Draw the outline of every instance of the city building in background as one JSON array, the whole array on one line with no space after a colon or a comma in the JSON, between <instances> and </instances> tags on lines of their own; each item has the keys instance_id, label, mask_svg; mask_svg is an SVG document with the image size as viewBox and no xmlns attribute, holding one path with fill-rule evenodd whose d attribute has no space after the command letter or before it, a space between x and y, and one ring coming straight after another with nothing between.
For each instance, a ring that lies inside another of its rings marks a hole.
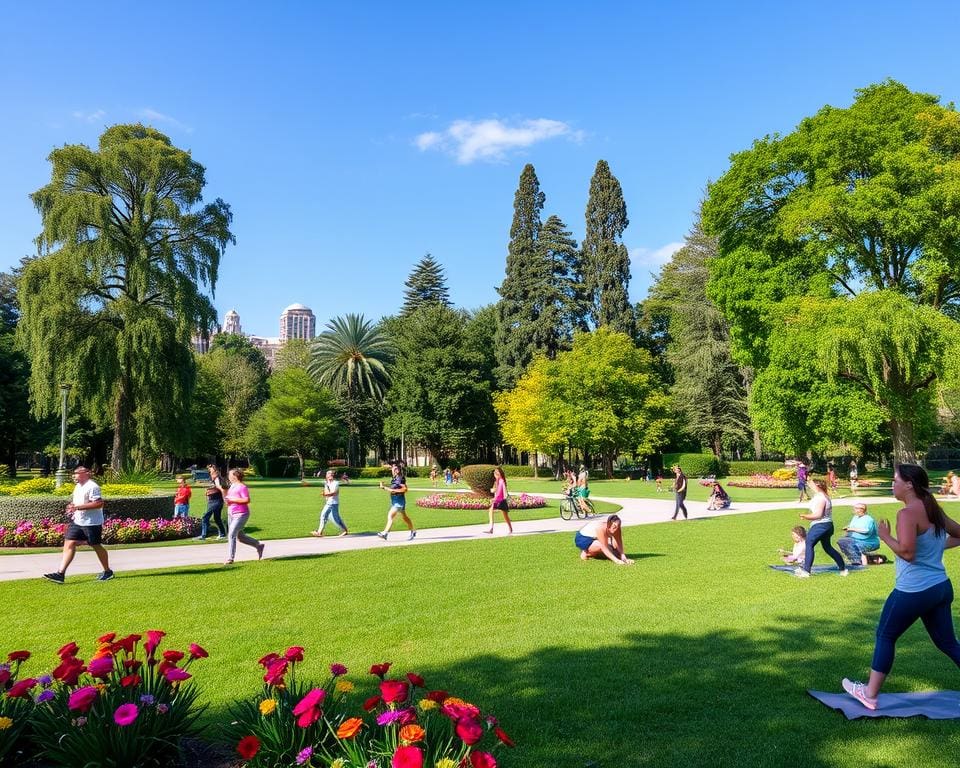
<instances>
[{"instance_id":1,"label":"city building in background","mask_svg":"<svg viewBox=\"0 0 960 768\"><path fill-rule=\"evenodd\" d=\"M311 309L302 304L294 303L282 311L280 318L280 335L276 338L243 333L240 316L236 310L232 309L227 312L222 326L214 329L209 335L199 332L192 337L193 349L199 353L209 352L212 337L219 333L243 335L263 353L269 368L273 368L277 351L290 339L302 339L308 341L316 336L316 318Z\"/></svg>"},{"instance_id":2,"label":"city building in background","mask_svg":"<svg viewBox=\"0 0 960 768\"><path fill-rule=\"evenodd\" d=\"M295 303L284 309L280 317L280 333L279 340L281 344L291 339L311 340L315 336L316 324L316 319L311 309L299 303Z\"/></svg>"}]
</instances>

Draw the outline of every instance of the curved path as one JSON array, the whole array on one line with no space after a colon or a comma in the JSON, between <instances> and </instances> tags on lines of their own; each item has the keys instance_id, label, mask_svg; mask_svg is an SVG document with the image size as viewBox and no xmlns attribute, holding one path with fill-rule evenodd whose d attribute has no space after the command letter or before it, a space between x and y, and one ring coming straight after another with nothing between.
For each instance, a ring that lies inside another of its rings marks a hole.
<instances>
[{"instance_id":1,"label":"curved path","mask_svg":"<svg viewBox=\"0 0 960 768\"><path fill-rule=\"evenodd\" d=\"M496 524L493 536L483 534L486 524L420 529L415 540L409 542L406 530L396 530L385 544L373 533L317 538L311 537L288 539L265 540L264 559L326 554L346 551L397 546L410 546L506 536L506 526L501 522ZM225 545L186 545L162 547L110 548L110 565L116 573L141 570L222 563L226 553ZM620 505L623 509L618 513L625 527L667 522L673 513L674 503L672 493L664 499L596 497L591 498ZM60 553L0 555L0 581L37 578L59 566ZM706 518L798 507L796 502L742 502L722 511L707 511L704 501L687 501L690 519ZM515 536L577 531L584 521L575 519L570 521L553 518L513 522ZM99 573L101 569L94 553L82 546L69 569L68 580L78 575ZM255 560L255 554L251 547L238 545L237 561ZM896 502L892 497L870 497L865 500L871 505ZM857 497L834 499L834 507L852 506ZM561 494L540 494L549 498L562 498Z\"/></svg>"}]
</instances>

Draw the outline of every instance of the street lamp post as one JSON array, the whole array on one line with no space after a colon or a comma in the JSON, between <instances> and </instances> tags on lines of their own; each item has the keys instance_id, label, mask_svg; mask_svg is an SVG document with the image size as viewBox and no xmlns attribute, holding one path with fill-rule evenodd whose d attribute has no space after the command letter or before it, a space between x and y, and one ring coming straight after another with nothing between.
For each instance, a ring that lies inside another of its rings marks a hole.
<instances>
[{"instance_id":1,"label":"street lamp post","mask_svg":"<svg viewBox=\"0 0 960 768\"><path fill-rule=\"evenodd\" d=\"M58 489L66 482L67 475L67 471L65 463L65 448L67 416L67 404L68 396L72 386L68 383L60 383L61 403L61 434L59 460L59 465L55 475L55 485Z\"/></svg>"}]
</instances>

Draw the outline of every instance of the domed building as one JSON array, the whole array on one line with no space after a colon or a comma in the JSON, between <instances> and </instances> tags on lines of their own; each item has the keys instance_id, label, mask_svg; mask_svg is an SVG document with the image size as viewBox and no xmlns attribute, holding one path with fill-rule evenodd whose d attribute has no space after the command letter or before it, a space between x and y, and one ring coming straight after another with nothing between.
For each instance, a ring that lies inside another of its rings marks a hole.
<instances>
[{"instance_id":1,"label":"domed building","mask_svg":"<svg viewBox=\"0 0 960 768\"><path fill-rule=\"evenodd\" d=\"M279 340L281 345L291 339L298 339L309 340L314 338L316 329L316 319L312 310L302 304L294 303L284 309L280 317L280 333Z\"/></svg>"}]
</instances>

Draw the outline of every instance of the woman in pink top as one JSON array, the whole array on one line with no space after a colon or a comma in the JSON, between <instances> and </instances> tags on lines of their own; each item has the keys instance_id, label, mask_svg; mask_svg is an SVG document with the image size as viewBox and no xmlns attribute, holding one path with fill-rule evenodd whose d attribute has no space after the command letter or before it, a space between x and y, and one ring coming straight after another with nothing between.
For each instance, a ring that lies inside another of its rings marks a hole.
<instances>
[{"instance_id":1,"label":"woman in pink top","mask_svg":"<svg viewBox=\"0 0 960 768\"><path fill-rule=\"evenodd\" d=\"M255 548L258 554L258 559L262 559L264 544L245 534L243 530L249 518L249 509L250 497L248 488L243 483L244 474L242 470L236 468L229 471L230 485L225 496L229 514L228 541L228 557L224 564L229 565L234 562L237 540L241 542Z\"/></svg>"},{"instance_id":2,"label":"woman in pink top","mask_svg":"<svg viewBox=\"0 0 960 768\"><path fill-rule=\"evenodd\" d=\"M484 533L492 534L494 525L493 518L495 509L499 509L502 512L504 519L508 526L508 533L513 534L512 524L509 515L509 510L507 498L507 487L504 473L501 467L498 466L494 468L494 485L491 489L493 497L489 511L489 527Z\"/></svg>"}]
</instances>

